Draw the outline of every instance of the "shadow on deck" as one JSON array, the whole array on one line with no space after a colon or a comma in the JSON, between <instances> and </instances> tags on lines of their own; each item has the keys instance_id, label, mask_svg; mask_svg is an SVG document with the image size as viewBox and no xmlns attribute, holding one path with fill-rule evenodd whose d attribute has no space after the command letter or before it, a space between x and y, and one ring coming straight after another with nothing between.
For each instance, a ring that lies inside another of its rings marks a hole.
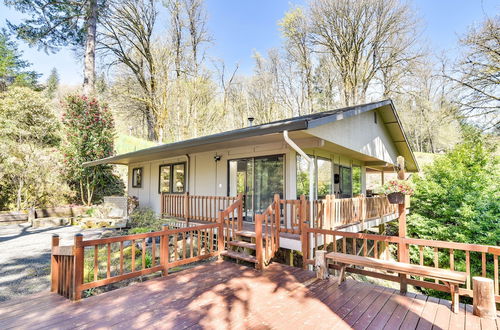
<instances>
[{"instance_id":1,"label":"shadow on deck","mask_svg":"<svg viewBox=\"0 0 500 330\"><path fill-rule=\"evenodd\" d=\"M179 329L183 328L236 329L254 328L263 329L367 329L413 329L417 328L454 329L500 329L500 320L485 320L472 315L472 307L462 305L458 314L450 313L449 301L410 293L401 295L395 290L352 280L348 280L339 287L334 280L316 280L313 272L280 264L273 264L263 272L232 263L219 261L202 265L164 277L151 280L89 298L73 303L58 295L46 292L0 304L0 328L49 328L53 329L86 328L156 328Z\"/></svg>"}]
</instances>

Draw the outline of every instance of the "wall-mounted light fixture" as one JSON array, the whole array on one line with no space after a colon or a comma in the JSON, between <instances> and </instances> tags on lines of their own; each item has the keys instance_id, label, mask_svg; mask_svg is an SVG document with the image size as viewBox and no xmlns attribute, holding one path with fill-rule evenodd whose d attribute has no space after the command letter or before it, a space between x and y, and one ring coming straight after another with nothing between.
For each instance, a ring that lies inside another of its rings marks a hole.
<instances>
[{"instance_id":1,"label":"wall-mounted light fixture","mask_svg":"<svg viewBox=\"0 0 500 330\"><path fill-rule=\"evenodd\" d=\"M215 161L217 162L221 160L222 156L220 155L215 155L214 158Z\"/></svg>"}]
</instances>

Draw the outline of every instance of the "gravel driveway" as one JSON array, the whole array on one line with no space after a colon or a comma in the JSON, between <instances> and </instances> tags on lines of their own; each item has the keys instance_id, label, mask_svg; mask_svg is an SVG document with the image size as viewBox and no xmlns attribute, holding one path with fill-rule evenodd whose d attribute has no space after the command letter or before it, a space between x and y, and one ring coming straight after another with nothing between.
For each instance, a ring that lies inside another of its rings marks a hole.
<instances>
[{"instance_id":1,"label":"gravel driveway","mask_svg":"<svg viewBox=\"0 0 500 330\"><path fill-rule=\"evenodd\" d=\"M86 239L97 238L104 229L83 230L79 227L74 226L43 228L32 229L29 224L14 225L0 226L0 302L13 298L31 294L50 289L50 260L51 238L52 234L58 234L61 240L59 245L72 245L74 235L80 232L84 235Z\"/></svg>"}]
</instances>

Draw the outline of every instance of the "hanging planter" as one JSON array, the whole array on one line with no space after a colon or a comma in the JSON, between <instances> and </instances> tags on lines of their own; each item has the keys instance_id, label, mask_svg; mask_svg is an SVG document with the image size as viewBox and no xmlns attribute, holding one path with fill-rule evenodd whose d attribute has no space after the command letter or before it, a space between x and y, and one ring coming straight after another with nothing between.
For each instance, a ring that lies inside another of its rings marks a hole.
<instances>
[{"instance_id":1,"label":"hanging planter","mask_svg":"<svg viewBox=\"0 0 500 330\"><path fill-rule=\"evenodd\" d=\"M414 191L409 181L403 180L389 180L382 188L383 192L386 194L388 199L391 204L403 204L405 201L405 195L412 195Z\"/></svg>"},{"instance_id":2,"label":"hanging planter","mask_svg":"<svg viewBox=\"0 0 500 330\"><path fill-rule=\"evenodd\" d=\"M405 200L405 196L403 193L399 192L392 192L394 193L389 193L387 196L389 203L394 204L403 204Z\"/></svg>"}]
</instances>

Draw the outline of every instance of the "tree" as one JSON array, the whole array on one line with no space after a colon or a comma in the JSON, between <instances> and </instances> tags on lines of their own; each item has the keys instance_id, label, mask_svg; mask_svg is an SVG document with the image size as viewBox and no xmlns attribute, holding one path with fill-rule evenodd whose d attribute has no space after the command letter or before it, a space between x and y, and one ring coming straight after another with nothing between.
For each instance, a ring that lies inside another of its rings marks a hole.
<instances>
[{"instance_id":1,"label":"tree","mask_svg":"<svg viewBox=\"0 0 500 330\"><path fill-rule=\"evenodd\" d=\"M53 68L47 80L46 85L45 91L49 99L53 99L58 89L59 85L59 76L56 68Z\"/></svg>"},{"instance_id":2,"label":"tree","mask_svg":"<svg viewBox=\"0 0 500 330\"><path fill-rule=\"evenodd\" d=\"M500 171L498 158L495 154L495 145L473 130L465 128L466 136L465 141L446 154L436 159L434 163L424 169L423 174L414 178L416 187L411 206L411 215L408 220L408 231L411 236L417 238L499 246L500 242L500 212L499 193ZM457 270L465 271L464 256L462 251L456 251L455 262ZM471 265L472 274L481 274L481 263L480 258L473 258ZM439 265L449 265L448 253L440 254ZM488 259L488 271L492 270L493 261ZM418 250L413 252L414 259L418 260Z\"/></svg>"},{"instance_id":3,"label":"tree","mask_svg":"<svg viewBox=\"0 0 500 330\"><path fill-rule=\"evenodd\" d=\"M14 204L17 210L34 206L42 206L47 203L60 202L68 191L64 183L58 177L60 166L55 148L59 145L59 123L48 105L48 101L40 93L25 87L11 87L8 91L0 94L0 177L2 177L2 200L8 204ZM50 196L55 198L50 202Z\"/></svg>"},{"instance_id":4,"label":"tree","mask_svg":"<svg viewBox=\"0 0 500 330\"><path fill-rule=\"evenodd\" d=\"M487 18L479 27L472 27L466 36L460 40L464 53L457 65L457 70L447 75L449 79L457 83L460 89L459 97L457 101L461 110L461 118L470 119L479 119L479 124L485 129L497 128L500 123L498 115L500 106L500 15L491 18Z\"/></svg>"},{"instance_id":5,"label":"tree","mask_svg":"<svg viewBox=\"0 0 500 330\"><path fill-rule=\"evenodd\" d=\"M113 156L114 126L113 117L106 106L101 106L96 99L83 96L69 95L65 101L65 113L63 117L63 121L66 140L63 146L66 168L66 177L71 186L75 188L82 203L90 206L93 202L100 201L105 194L123 194L123 182L114 174L110 165L100 165L88 167L83 166L83 163L97 159Z\"/></svg>"},{"instance_id":6,"label":"tree","mask_svg":"<svg viewBox=\"0 0 500 330\"><path fill-rule=\"evenodd\" d=\"M35 88L37 87L37 80L39 76L36 72L26 70L32 65L21 58L22 54L18 49L16 43L10 40L9 35L6 30L0 30L0 91L13 84L19 86L23 86Z\"/></svg>"},{"instance_id":7,"label":"tree","mask_svg":"<svg viewBox=\"0 0 500 330\"><path fill-rule=\"evenodd\" d=\"M370 87L374 87L377 78L382 79L384 74L389 75L391 68L402 67L419 57L419 52L415 52L416 40L416 21L409 6L397 0L363 0L359 1L345 0L332 1L328 0L315 0L310 3L309 14L309 20L312 42L316 47L315 51L327 54L338 73L340 84L341 103L345 105L351 105L365 102Z\"/></svg>"},{"instance_id":8,"label":"tree","mask_svg":"<svg viewBox=\"0 0 500 330\"><path fill-rule=\"evenodd\" d=\"M29 0L4 0L6 5L12 7L21 12L30 16L19 24L8 23L9 27L16 32L17 36L26 41L31 45L35 45L46 50L55 51L62 46L69 46L84 47L84 70L83 93L87 95L93 92L95 80L95 46L97 26L99 13L105 11L106 0L64 0L60 1L48 0L33 1Z\"/></svg>"}]
</instances>

